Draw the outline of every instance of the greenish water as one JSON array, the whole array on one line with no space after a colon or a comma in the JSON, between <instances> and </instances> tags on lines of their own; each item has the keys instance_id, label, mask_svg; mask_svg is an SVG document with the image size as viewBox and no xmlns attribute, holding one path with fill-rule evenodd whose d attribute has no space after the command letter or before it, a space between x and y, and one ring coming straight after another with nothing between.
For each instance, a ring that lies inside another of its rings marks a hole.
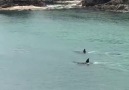
<instances>
[{"instance_id":1,"label":"greenish water","mask_svg":"<svg viewBox=\"0 0 129 90\"><path fill-rule=\"evenodd\" d=\"M129 86L128 84L129 82L129 13L120 13L104 12L88 10L55 10L53 11L32 11L10 12L0 12L0 90L128 90ZM86 58L90 58L91 65L78 65L72 62L85 62ZM85 55L81 53L84 48L88 51Z\"/></svg>"}]
</instances>

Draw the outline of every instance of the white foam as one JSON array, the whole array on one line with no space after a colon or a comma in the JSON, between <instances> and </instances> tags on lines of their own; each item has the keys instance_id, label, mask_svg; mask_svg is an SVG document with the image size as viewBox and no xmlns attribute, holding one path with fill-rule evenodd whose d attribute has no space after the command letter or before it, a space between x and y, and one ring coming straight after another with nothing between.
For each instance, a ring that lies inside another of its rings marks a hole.
<instances>
[{"instance_id":1,"label":"white foam","mask_svg":"<svg viewBox=\"0 0 129 90\"><path fill-rule=\"evenodd\" d=\"M93 62L93 64L99 64L99 62Z\"/></svg>"},{"instance_id":2,"label":"white foam","mask_svg":"<svg viewBox=\"0 0 129 90\"><path fill-rule=\"evenodd\" d=\"M104 64L102 65L107 64L109 63L106 62L93 62L93 64Z\"/></svg>"},{"instance_id":3,"label":"white foam","mask_svg":"<svg viewBox=\"0 0 129 90\"><path fill-rule=\"evenodd\" d=\"M95 53L97 51L90 51L87 53Z\"/></svg>"}]
</instances>

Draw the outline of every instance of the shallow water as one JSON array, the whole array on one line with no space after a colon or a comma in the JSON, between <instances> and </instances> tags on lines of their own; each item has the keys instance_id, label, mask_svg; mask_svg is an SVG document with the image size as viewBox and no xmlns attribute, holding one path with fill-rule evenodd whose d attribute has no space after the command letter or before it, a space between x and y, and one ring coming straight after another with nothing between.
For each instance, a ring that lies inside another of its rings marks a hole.
<instances>
[{"instance_id":1,"label":"shallow water","mask_svg":"<svg viewBox=\"0 0 129 90\"><path fill-rule=\"evenodd\" d=\"M129 13L120 13L104 12L88 10L56 10L52 11L38 11L4 12L0 12L0 89L3 90L85 90L83 89L92 90L128 90L129 77L129 37ZM72 62L85 62L86 58L90 58L91 65L79 65ZM83 54L82 51L84 48L87 50L87 54Z\"/></svg>"}]
</instances>

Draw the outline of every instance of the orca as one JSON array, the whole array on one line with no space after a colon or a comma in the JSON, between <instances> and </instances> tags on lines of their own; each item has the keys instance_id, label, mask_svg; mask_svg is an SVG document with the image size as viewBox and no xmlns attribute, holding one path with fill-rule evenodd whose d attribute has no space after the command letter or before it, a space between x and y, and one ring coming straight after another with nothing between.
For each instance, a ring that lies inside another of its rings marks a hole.
<instances>
[{"instance_id":1,"label":"orca","mask_svg":"<svg viewBox=\"0 0 129 90\"><path fill-rule=\"evenodd\" d=\"M89 57L86 61L86 63L89 63Z\"/></svg>"},{"instance_id":2,"label":"orca","mask_svg":"<svg viewBox=\"0 0 129 90\"><path fill-rule=\"evenodd\" d=\"M90 65L92 63L89 62L89 58L84 62L73 62L78 64L82 65L80 64L85 65Z\"/></svg>"},{"instance_id":3,"label":"orca","mask_svg":"<svg viewBox=\"0 0 129 90\"><path fill-rule=\"evenodd\" d=\"M84 48L83 53L86 54L86 50Z\"/></svg>"}]
</instances>

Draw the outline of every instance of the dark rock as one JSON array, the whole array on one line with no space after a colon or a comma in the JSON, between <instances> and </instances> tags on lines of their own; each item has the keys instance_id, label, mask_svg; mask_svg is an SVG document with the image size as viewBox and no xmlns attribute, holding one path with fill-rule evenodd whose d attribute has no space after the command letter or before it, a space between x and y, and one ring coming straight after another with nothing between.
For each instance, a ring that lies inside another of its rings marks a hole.
<instances>
[{"instance_id":1,"label":"dark rock","mask_svg":"<svg viewBox=\"0 0 129 90\"><path fill-rule=\"evenodd\" d=\"M121 4L117 6L117 10L124 10L125 8L125 6Z\"/></svg>"},{"instance_id":2,"label":"dark rock","mask_svg":"<svg viewBox=\"0 0 129 90\"><path fill-rule=\"evenodd\" d=\"M46 6L46 3L44 2L39 2L39 6Z\"/></svg>"},{"instance_id":3,"label":"dark rock","mask_svg":"<svg viewBox=\"0 0 129 90\"><path fill-rule=\"evenodd\" d=\"M9 4L4 4L0 6L3 8L11 7L13 5Z\"/></svg>"}]
</instances>

